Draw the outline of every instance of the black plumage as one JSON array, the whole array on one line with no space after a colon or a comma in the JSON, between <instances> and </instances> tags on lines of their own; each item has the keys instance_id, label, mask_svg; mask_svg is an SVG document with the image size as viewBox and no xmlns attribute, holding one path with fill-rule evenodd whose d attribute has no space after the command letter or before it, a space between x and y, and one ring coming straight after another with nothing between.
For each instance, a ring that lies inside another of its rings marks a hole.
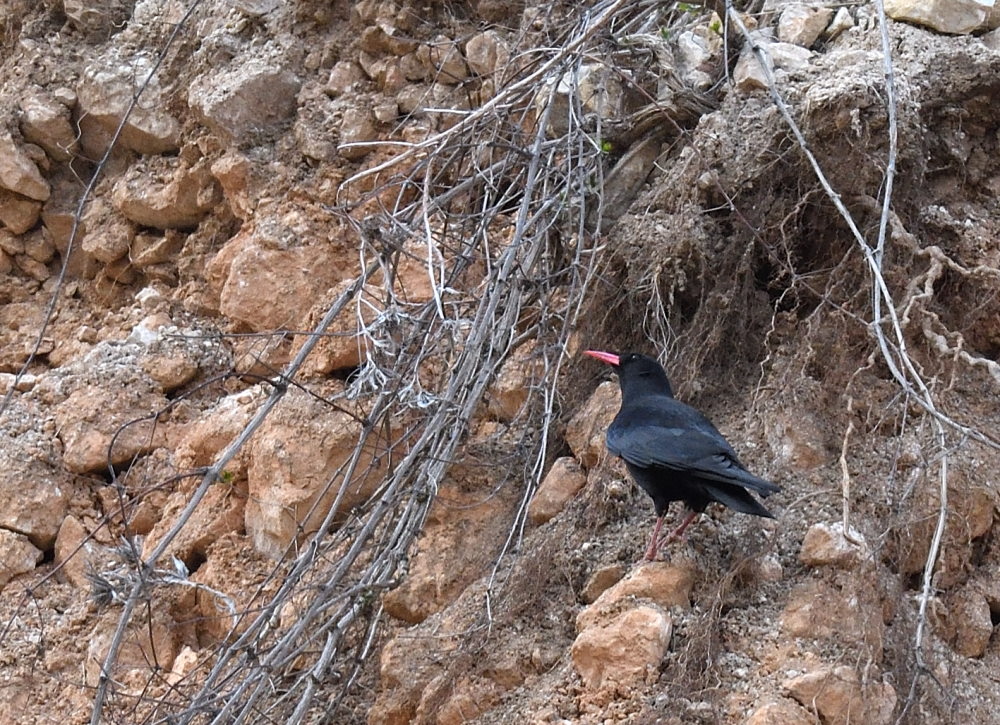
<instances>
[{"instance_id":1,"label":"black plumage","mask_svg":"<svg viewBox=\"0 0 1000 725\"><path fill-rule=\"evenodd\" d=\"M622 459L635 482L652 498L657 518L652 539L646 553L647 560L654 558L659 547L679 537L694 518L713 501L740 512L770 518L774 517L750 492L765 497L780 490L780 486L747 472L732 447L710 421L697 410L675 399L666 373L656 359L637 353L619 355L598 351L585 351L589 355L612 365L617 372L622 393L621 408L607 431L607 448ZM661 540L657 539L670 501L682 500L690 511L680 526Z\"/></svg>"}]
</instances>

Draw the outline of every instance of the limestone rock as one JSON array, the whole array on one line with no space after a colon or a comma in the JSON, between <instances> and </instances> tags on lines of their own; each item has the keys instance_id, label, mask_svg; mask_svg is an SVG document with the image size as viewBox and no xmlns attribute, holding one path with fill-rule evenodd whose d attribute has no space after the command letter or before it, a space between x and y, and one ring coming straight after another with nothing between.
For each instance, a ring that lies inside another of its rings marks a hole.
<instances>
[{"instance_id":1,"label":"limestone rock","mask_svg":"<svg viewBox=\"0 0 1000 725\"><path fill-rule=\"evenodd\" d=\"M580 597L585 603L590 604L594 603L603 592L621 580L626 571L625 567L619 564L615 564L602 567L594 572L589 578L581 592Z\"/></svg>"},{"instance_id":2,"label":"limestone rock","mask_svg":"<svg viewBox=\"0 0 1000 725\"><path fill-rule=\"evenodd\" d=\"M8 230L0 228L0 248L4 253L12 256L24 253L24 242L23 238L16 236ZM4 319L4 323L8 323L13 320Z\"/></svg>"},{"instance_id":3,"label":"limestone rock","mask_svg":"<svg viewBox=\"0 0 1000 725\"><path fill-rule=\"evenodd\" d=\"M45 551L50 550L66 514L68 502L73 490L72 478L61 469L59 457L59 445L51 426L43 426L33 409L14 404L9 415L17 419L17 434L0 447L0 499L6 503L0 508L0 528L26 536L34 546Z\"/></svg>"},{"instance_id":4,"label":"limestone rock","mask_svg":"<svg viewBox=\"0 0 1000 725\"><path fill-rule=\"evenodd\" d=\"M667 652L672 632L672 621L669 615L653 607L642 606L623 612L604 626L592 626L583 630L574 641L571 652L573 665L588 690L595 691L609 685L622 684L644 679L647 669L657 667Z\"/></svg>"},{"instance_id":5,"label":"limestone rock","mask_svg":"<svg viewBox=\"0 0 1000 725\"><path fill-rule=\"evenodd\" d=\"M502 422L511 422L517 417L528 402L533 387L543 370L544 365L532 340L516 349L502 366L488 393L490 413Z\"/></svg>"},{"instance_id":6,"label":"limestone rock","mask_svg":"<svg viewBox=\"0 0 1000 725\"><path fill-rule=\"evenodd\" d=\"M799 557L800 561L807 566L823 566L852 567L869 557L870 553L866 542L861 534L852 528L849 537L845 535L842 521L831 524L818 523L811 526L805 535Z\"/></svg>"},{"instance_id":7,"label":"limestone rock","mask_svg":"<svg viewBox=\"0 0 1000 725\"><path fill-rule=\"evenodd\" d=\"M417 541L415 553L411 557L408 575L400 585L383 597L384 608L392 616L410 623L422 622L451 603L480 575L482 562L492 560L507 531L510 512L515 505L513 497L501 493L485 496L479 491L463 491L460 486L451 483L441 489L428 515L423 531Z\"/></svg>"},{"instance_id":8,"label":"limestone rock","mask_svg":"<svg viewBox=\"0 0 1000 725\"><path fill-rule=\"evenodd\" d=\"M332 323L326 336L319 341L304 366L303 373L314 375L355 367L367 359L367 351L359 330L364 326L374 324L383 305L387 292L384 288L385 280L377 273ZM428 269L428 255L430 255L430 265L437 269L441 259L439 249L429 249L425 243L405 242L393 281L392 295L401 302L420 303L433 299L434 289ZM353 285L353 279L333 281L325 294L313 294L311 299L316 301L300 325L300 329L312 329L326 313L330 306ZM296 343L296 350L306 339L301 336ZM312 275L317 276L317 270L313 266Z\"/></svg>"},{"instance_id":9,"label":"limestone rock","mask_svg":"<svg viewBox=\"0 0 1000 725\"><path fill-rule=\"evenodd\" d=\"M810 471L831 462L832 456L825 444L827 436L814 414L806 410L796 409L779 412L765 422L765 432L768 444L774 453L780 466L797 471Z\"/></svg>"},{"instance_id":10,"label":"limestone rock","mask_svg":"<svg viewBox=\"0 0 1000 725\"><path fill-rule=\"evenodd\" d=\"M200 162L190 167L177 159L163 159L154 164L135 164L115 184L112 200L116 208L126 217L137 224L161 229L176 228L186 229L195 227L221 200L221 192L206 163Z\"/></svg>"},{"instance_id":11,"label":"limestone rock","mask_svg":"<svg viewBox=\"0 0 1000 725\"><path fill-rule=\"evenodd\" d=\"M450 690L450 694L443 703L439 703L439 689L434 681L428 686L416 712L416 722L433 722L439 725L462 725L489 711L499 702L503 689L494 681L481 677L463 677L456 682L452 677L444 676L441 684Z\"/></svg>"},{"instance_id":12,"label":"limestone rock","mask_svg":"<svg viewBox=\"0 0 1000 725\"><path fill-rule=\"evenodd\" d=\"M382 647L379 657L380 694L368 714L368 724L373 725L406 725L415 722L416 711L422 694L442 667L439 657L435 656L435 644L430 637L412 637L405 631L391 639Z\"/></svg>"},{"instance_id":13,"label":"limestone rock","mask_svg":"<svg viewBox=\"0 0 1000 725\"><path fill-rule=\"evenodd\" d=\"M75 214L75 209L66 204L66 198L63 192L64 188L57 187L57 193L42 207L41 218L42 224L48 236L61 254L65 253L73 227ZM88 255L81 255L73 254L68 272L72 276L85 276L80 273L85 269L92 268L95 274L97 266L95 260ZM78 228L74 243L78 244L84 230Z\"/></svg>"},{"instance_id":14,"label":"limestone rock","mask_svg":"<svg viewBox=\"0 0 1000 725\"><path fill-rule=\"evenodd\" d=\"M816 710L824 725L850 725L854 723L864 723L868 725L888 725L892 722L896 701L895 690L887 683L873 681L864 686L854 668L844 665L833 668L821 668L805 674L790 678L783 683L783 688L796 700L807 708Z\"/></svg>"},{"instance_id":15,"label":"limestone rock","mask_svg":"<svg viewBox=\"0 0 1000 725\"><path fill-rule=\"evenodd\" d=\"M582 631L608 618L609 615L631 600L641 600L653 603L665 609L675 606L686 607L690 606L690 596L694 578L690 568L665 562L644 562L630 571L626 577L604 591L592 604L581 611L577 616L576 622L577 632Z\"/></svg>"},{"instance_id":16,"label":"limestone rock","mask_svg":"<svg viewBox=\"0 0 1000 725\"><path fill-rule=\"evenodd\" d=\"M371 111L365 108L353 107L344 110L340 128L340 145L337 150L345 158L352 160L359 160L374 150L374 146L366 143L377 140L378 134ZM367 144L360 146L349 146L349 144L362 144Z\"/></svg>"},{"instance_id":17,"label":"limestone rock","mask_svg":"<svg viewBox=\"0 0 1000 725\"><path fill-rule=\"evenodd\" d=\"M260 587L264 586L264 591L273 594L278 584L262 582L259 574L272 570L273 563L256 551L245 536L231 533L220 538L209 546L205 560L189 578L194 582L205 586L225 596L229 601L217 594L203 590L196 593L186 614L195 626L199 640L211 644L225 642L232 632L241 633L249 623L247 618L234 617L230 605L234 607L236 613L246 612L261 595ZM232 495L241 495L234 491Z\"/></svg>"},{"instance_id":18,"label":"limestone rock","mask_svg":"<svg viewBox=\"0 0 1000 725\"><path fill-rule=\"evenodd\" d=\"M993 632L990 607L986 597L974 587L964 586L946 599L945 633L957 653L967 657L983 657Z\"/></svg>"},{"instance_id":19,"label":"limestone rock","mask_svg":"<svg viewBox=\"0 0 1000 725\"><path fill-rule=\"evenodd\" d=\"M142 363L143 370L157 383L163 392L170 392L179 388L192 380L200 370L196 361L185 355L158 354L144 359Z\"/></svg>"},{"instance_id":20,"label":"limestone rock","mask_svg":"<svg viewBox=\"0 0 1000 725\"><path fill-rule=\"evenodd\" d=\"M135 620L127 629L110 676L119 681L131 671L138 670L148 678L151 670L170 671L178 646L172 620L161 611L154 609L152 613L152 621ZM84 682L93 688L98 683L104 661L110 648L117 625L117 612L113 609L108 609L89 635L84 670Z\"/></svg>"},{"instance_id":21,"label":"limestone rock","mask_svg":"<svg viewBox=\"0 0 1000 725\"><path fill-rule=\"evenodd\" d=\"M347 307L334 321L328 331L328 335L319 340L303 367L303 372L308 375L324 375L336 370L343 370L356 367L367 359L367 351L359 333L362 321L366 324L371 322L375 316L374 311L364 303L359 307L350 302ZM342 280L324 294L308 313L301 325L302 329L313 329L326 312L330 305L352 286L354 280ZM366 291L361 291L362 298L366 297Z\"/></svg>"},{"instance_id":22,"label":"limestone rock","mask_svg":"<svg viewBox=\"0 0 1000 725\"><path fill-rule=\"evenodd\" d=\"M79 146L71 121L70 109L40 89L36 89L28 94L19 101L21 133L26 140L43 148L52 159L58 161L67 161L73 157Z\"/></svg>"},{"instance_id":23,"label":"limestone rock","mask_svg":"<svg viewBox=\"0 0 1000 725\"><path fill-rule=\"evenodd\" d=\"M365 79L365 72L355 61L339 61L332 68L325 87L327 92L334 96L339 96L353 89Z\"/></svg>"},{"instance_id":24,"label":"limestone rock","mask_svg":"<svg viewBox=\"0 0 1000 725\"><path fill-rule=\"evenodd\" d=\"M339 472L352 457L362 432L361 422L344 412L333 409L305 392L295 389L288 392L282 403L268 417L251 442L248 472L249 492L245 518L247 534L251 537L257 550L277 560L285 555L290 544L315 531L326 516L338 495L342 493L339 509L341 517L366 500L380 480L387 464L384 438L376 445L373 436L365 443L353 475L345 482Z\"/></svg>"},{"instance_id":25,"label":"limestone rock","mask_svg":"<svg viewBox=\"0 0 1000 725\"><path fill-rule=\"evenodd\" d=\"M256 201L251 192L251 186L255 178L251 162L244 156L231 152L214 161L211 165L211 171L221 186L223 195L233 213L242 220L249 219L256 206Z\"/></svg>"},{"instance_id":26,"label":"limestone rock","mask_svg":"<svg viewBox=\"0 0 1000 725\"><path fill-rule=\"evenodd\" d=\"M1000 27L980 36L979 37L980 41L988 48L993 51L1000 51Z\"/></svg>"},{"instance_id":27,"label":"limestone rock","mask_svg":"<svg viewBox=\"0 0 1000 725\"><path fill-rule=\"evenodd\" d=\"M607 381L600 384L588 400L578 411L568 423L566 431L566 440L576 458L586 468L591 468L607 455L605 444L605 432L620 408L621 393L618 384L612 381Z\"/></svg>"},{"instance_id":28,"label":"limestone rock","mask_svg":"<svg viewBox=\"0 0 1000 725\"><path fill-rule=\"evenodd\" d=\"M113 209L104 197L96 197L89 204L83 216L82 223L83 234L81 242L81 249L98 261L107 264L122 258L128 254L135 232L134 226Z\"/></svg>"},{"instance_id":29,"label":"limestone rock","mask_svg":"<svg viewBox=\"0 0 1000 725\"><path fill-rule=\"evenodd\" d=\"M399 115L399 108L397 102L390 100L377 104L373 109L373 113L377 121L381 123L390 123L397 119Z\"/></svg>"},{"instance_id":30,"label":"limestone rock","mask_svg":"<svg viewBox=\"0 0 1000 725\"><path fill-rule=\"evenodd\" d=\"M705 23L683 32L677 37L676 50L682 76L686 83L698 89L707 89L713 83L714 67L718 61L722 46L722 36L710 27L712 23ZM713 13L713 22L718 22L718 16Z\"/></svg>"},{"instance_id":31,"label":"limestone rock","mask_svg":"<svg viewBox=\"0 0 1000 725\"><path fill-rule=\"evenodd\" d=\"M94 386L94 388L74 391L65 401L56 407L55 412L65 450L63 457L67 469L76 473L88 473L106 471L109 464L118 465L128 462L135 456L150 451L153 422L147 419L128 426L119 432L119 428L125 424L146 416L152 411L166 406L167 399L153 395L146 399L141 407L136 406L129 392ZM109 447L114 438L114 445L109 453Z\"/></svg>"},{"instance_id":32,"label":"limestone rock","mask_svg":"<svg viewBox=\"0 0 1000 725\"><path fill-rule=\"evenodd\" d=\"M418 43L385 18L375 24L365 27L361 34L359 47L366 52L376 54L386 54L394 56L399 56L415 51Z\"/></svg>"},{"instance_id":33,"label":"limestone rock","mask_svg":"<svg viewBox=\"0 0 1000 725\"><path fill-rule=\"evenodd\" d=\"M212 70L195 79L188 92L188 103L211 129L239 143L251 142L259 135L273 132L292 119L297 107L296 97L302 82L290 71L285 69L277 62L262 55L255 55L221 70Z\"/></svg>"},{"instance_id":34,"label":"limestone rock","mask_svg":"<svg viewBox=\"0 0 1000 725\"><path fill-rule=\"evenodd\" d=\"M103 472L107 470L109 454L113 465L123 464L156 446L162 432L148 416L167 407L167 401L153 382L139 368L139 359L145 348L143 343L131 338L128 342L103 342L95 346L85 355L62 367L49 385L58 387L59 395L54 401L54 417L63 447L62 461L67 469L75 473Z\"/></svg>"},{"instance_id":35,"label":"limestone rock","mask_svg":"<svg viewBox=\"0 0 1000 725\"><path fill-rule=\"evenodd\" d=\"M161 233L157 234L146 232L135 234L132 239L129 251L129 260L136 267L141 269L152 266L176 261L177 254L181 251L185 240L183 233L172 229L168 229Z\"/></svg>"},{"instance_id":36,"label":"limestone rock","mask_svg":"<svg viewBox=\"0 0 1000 725\"><path fill-rule=\"evenodd\" d=\"M48 183L42 176L36 164L19 144L17 144L9 132L5 130L0 130L0 187L37 201L46 201L50 195L50 187Z\"/></svg>"},{"instance_id":37,"label":"limestone rock","mask_svg":"<svg viewBox=\"0 0 1000 725\"><path fill-rule=\"evenodd\" d=\"M166 557L175 556L190 567L194 563L206 560L209 547L227 534L237 533L243 531L247 496L247 485L245 480L221 480L213 485L165 551ZM148 557L169 531L176 525L190 499L191 491L188 485L171 494L162 508L159 521L155 523L143 542L142 557ZM201 479L192 479L196 484Z\"/></svg>"},{"instance_id":38,"label":"limestone rock","mask_svg":"<svg viewBox=\"0 0 1000 725\"><path fill-rule=\"evenodd\" d=\"M464 80L468 77L469 68L460 50L455 42L446 36L439 35L429 44L420 46L416 51L417 55L435 82L442 83L446 85L455 85Z\"/></svg>"},{"instance_id":39,"label":"limestone rock","mask_svg":"<svg viewBox=\"0 0 1000 725\"><path fill-rule=\"evenodd\" d=\"M225 396L191 423L185 426L185 431L176 444L175 453L178 468L184 470L208 466L215 462L217 456L243 429L250 420L257 404L264 395L260 387ZM245 476L246 463L243 457L238 454L225 472L235 479Z\"/></svg>"},{"instance_id":40,"label":"limestone rock","mask_svg":"<svg viewBox=\"0 0 1000 725\"><path fill-rule=\"evenodd\" d=\"M109 57L86 68L77 91L81 118L98 126L88 134L88 126L81 121L81 129L84 133L84 145L90 153L101 155L131 104L136 90L137 79L142 83L153 69L153 57L137 54L124 59ZM166 111L168 96L155 75L130 114L122 130L120 141L126 147L139 154L159 154L176 151L179 147L180 127L179 121Z\"/></svg>"},{"instance_id":41,"label":"limestone rock","mask_svg":"<svg viewBox=\"0 0 1000 725\"><path fill-rule=\"evenodd\" d=\"M59 566L62 574L72 585L87 593L91 591L92 584L86 575L89 570L100 570L103 564L110 559L107 549L88 535L88 531L77 517L71 515L65 517L56 537L54 548L54 563Z\"/></svg>"},{"instance_id":42,"label":"limestone rock","mask_svg":"<svg viewBox=\"0 0 1000 725\"><path fill-rule=\"evenodd\" d=\"M849 10L845 7L839 7L825 32L825 36L829 39L835 38L843 32L855 26L854 20Z\"/></svg>"},{"instance_id":43,"label":"limestone rock","mask_svg":"<svg viewBox=\"0 0 1000 725\"><path fill-rule=\"evenodd\" d=\"M568 114L579 105L584 112L597 115L603 120L619 119L626 110L626 93L618 72L602 63L585 63L577 69L567 72L557 80L542 85L535 97L535 105L539 112L551 101L552 105L548 131L550 136L559 136L566 132Z\"/></svg>"},{"instance_id":44,"label":"limestone rock","mask_svg":"<svg viewBox=\"0 0 1000 725\"><path fill-rule=\"evenodd\" d=\"M29 392L35 385L38 379L35 375L27 373L20 376L16 376L12 373L0 373L0 394L5 395L13 388L19 392Z\"/></svg>"},{"instance_id":45,"label":"limestone rock","mask_svg":"<svg viewBox=\"0 0 1000 725\"><path fill-rule=\"evenodd\" d=\"M30 542L26 536L4 529L0 528L0 588L7 584L11 579L21 574L33 571L36 565L42 561L44 554Z\"/></svg>"},{"instance_id":46,"label":"limestone rock","mask_svg":"<svg viewBox=\"0 0 1000 725\"><path fill-rule=\"evenodd\" d=\"M885 13L892 19L926 26L943 33L956 34L967 34L984 26L994 5L994 0L884 0Z\"/></svg>"},{"instance_id":47,"label":"limestone rock","mask_svg":"<svg viewBox=\"0 0 1000 725\"><path fill-rule=\"evenodd\" d=\"M40 217L42 207L41 203L4 189L0 188L0 222L12 233L16 235L23 234L32 228Z\"/></svg>"},{"instance_id":48,"label":"limestone rock","mask_svg":"<svg viewBox=\"0 0 1000 725\"><path fill-rule=\"evenodd\" d=\"M774 70L796 71L806 66L812 54L808 49L789 43L773 42L760 34L756 34L755 40L763 50L769 66ZM743 50L734 70L733 76L736 87L741 91L746 92L756 89L767 89L766 75L757 58L748 45Z\"/></svg>"},{"instance_id":49,"label":"limestone rock","mask_svg":"<svg viewBox=\"0 0 1000 725\"><path fill-rule=\"evenodd\" d=\"M330 254L328 246L313 240L302 246L292 246L285 239L304 237L272 220L264 227L248 225L225 244L207 266L206 275L213 287L219 290L219 306L222 313L253 331L264 331L282 328L302 329L302 324L315 300L333 285L344 270L334 265L316 263Z\"/></svg>"},{"instance_id":50,"label":"limestone rock","mask_svg":"<svg viewBox=\"0 0 1000 725\"><path fill-rule=\"evenodd\" d=\"M128 19L133 3L128 0L108 0L97 6L89 0L62 0L62 8L72 25L92 38L102 36L106 38L124 27Z\"/></svg>"},{"instance_id":51,"label":"limestone rock","mask_svg":"<svg viewBox=\"0 0 1000 725\"><path fill-rule=\"evenodd\" d=\"M415 82L420 82L429 81L430 77L425 67L418 57L416 53L410 53L400 57L398 66L401 73L406 81Z\"/></svg>"},{"instance_id":52,"label":"limestone rock","mask_svg":"<svg viewBox=\"0 0 1000 725\"><path fill-rule=\"evenodd\" d=\"M586 474L573 457L562 457L555 460L529 504L528 515L533 524L540 525L555 517L586 483Z\"/></svg>"},{"instance_id":53,"label":"limestone rock","mask_svg":"<svg viewBox=\"0 0 1000 725\"><path fill-rule=\"evenodd\" d=\"M819 38L829 24L834 12L828 7L799 4L791 4L782 9L777 28L777 34L780 41L810 48Z\"/></svg>"},{"instance_id":54,"label":"limestone rock","mask_svg":"<svg viewBox=\"0 0 1000 725\"><path fill-rule=\"evenodd\" d=\"M52 276L51 270L44 264L26 255L18 255L13 259L16 266L29 277L39 282L44 282Z\"/></svg>"},{"instance_id":55,"label":"limestone rock","mask_svg":"<svg viewBox=\"0 0 1000 725\"><path fill-rule=\"evenodd\" d=\"M358 63L368 78L374 82L377 89L387 96L399 91L406 84L406 74L403 70L402 63L391 57L376 57L363 51L358 54Z\"/></svg>"},{"instance_id":56,"label":"limestone rock","mask_svg":"<svg viewBox=\"0 0 1000 725\"><path fill-rule=\"evenodd\" d=\"M778 557L772 554L759 557L755 557L751 565L751 575L762 581L774 582L779 581L784 577L784 570Z\"/></svg>"},{"instance_id":57,"label":"limestone rock","mask_svg":"<svg viewBox=\"0 0 1000 725\"><path fill-rule=\"evenodd\" d=\"M240 11L250 16L257 17L265 15L277 9L281 4L281 0L234 0L234 6Z\"/></svg>"},{"instance_id":58,"label":"limestone rock","mask_svg":"<svg viewBox=\"0 0 1000 725\"><path fill-rule=\"evenodd\" d=\"M832 582L824 580L811 580L795 588L791 593L780 620L781 630L788 636L822 640L835 640L842 644L852 644L867 649L876 661L881 658L885 627L882 616L882 609L876 593L866 573L854 571L840 573L840 578Z\"/></svg>"},{"instance_id":59,"label":"limestone rock","mask_svg":"<svg viewBox=\"0 0 1000 725\"><path fill-rule=\"evenodd\" d=\"M996 510L996 494L991 488L974 479L960 465L949 469L948 495L949 521L935 569L935 585L942 589L947 589L964 580L972 568L978 540L987 535L992 528ZM921 486L916 490L910 522L893 532L900 552L895 557L903 573L910 574L922 572L933 537L938 509L938 490L936 486Z\"/></svg>"},{"instance_id":60,"label":"limestone rock","mask_svg":"<svg viewBox=\"0 0 1000 725\"><path fill-rule=\"evenodd\" d=\"M175 658L170 671L166 677L166 682L168 686L175 686L188 678L197 665L200 659L199 653L187 645L184 645Z\"/></svg>"},{"instance_id":61,"label":"limestone rock","mask_svg":"<svg viewBox=\"0 0 1000 725\"><path fill-rule=\"evenodd\" d=\"M492 30L488 30L473 36L466 42L465 55L469 68L475 73L481 76L490 76L503 70L510 58L510 53L507 44L497 32Z\"/></svg>"},{"instance_id":62,"label":"limestone rock","mask_svg":"<svg viewBox=\"0 0 1000 725\"><path fill-rule=\"evenodd\" d=\"M788 700L779 700L766 703L755 710L746 721L745 725L815 725L815 720L810 713L795 703Z\"/></svg>"},{"instance_id":63,"label":"limestone rock","mask_svg":"<svg viewBox=\"0 0 1000 725\"><path fill-rule=\"evenodd\" d=\"M52 260L55 254L55 248L51 241L39 230L24 235L24 254L34 260L43 264L47 263Z\"/></svg>"}]
</instances>

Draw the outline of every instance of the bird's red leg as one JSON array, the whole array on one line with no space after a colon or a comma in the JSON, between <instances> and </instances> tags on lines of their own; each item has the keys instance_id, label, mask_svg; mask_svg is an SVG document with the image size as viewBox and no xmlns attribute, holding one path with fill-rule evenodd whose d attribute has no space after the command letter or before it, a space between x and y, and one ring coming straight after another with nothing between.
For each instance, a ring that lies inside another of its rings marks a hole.
<instances>
[{"instance_id":1,"label":"bird's red leg","mask_svg":"<svg viewBox=\"0 0 1000 725\"><path fill-rule=\"evenodd\" d=\"M695 511L689 511L687 515L678 527L670 533L661 541L655 544L655 549L664 546L669 543L680 538L685 530L699 514L701 512Z\"/></svg>"},{"instance_id":2,"label":"bird's red leg","mask_svg":"<svg viewBox=\"0 0 1000 725\"><path fill-rule=\"evenodd\" d=\"M659 533L663 523L663 517L658 515L654 528L650 542L644 557L646 561L651 561L655 560L658 548L658 542Z\"/></svg>"}]
</instances>

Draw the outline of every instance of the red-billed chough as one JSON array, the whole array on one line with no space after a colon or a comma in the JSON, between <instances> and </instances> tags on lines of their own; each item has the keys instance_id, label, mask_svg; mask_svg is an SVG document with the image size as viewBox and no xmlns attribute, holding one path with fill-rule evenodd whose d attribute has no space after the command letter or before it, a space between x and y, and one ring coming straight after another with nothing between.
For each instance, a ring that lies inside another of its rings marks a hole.
<instances>
[{"instance_id":1,"label":"red-billed chough","mask_svg":"<svg viewBox=\"0 0 1000 725\"><path fill-rule=\"evenodd\" d=\"M609 451L623 459L633 479L653 500L657 519L645 559L653 560L660 546L678 538L695 517L711 502L718 502L737 511L763 517L773 518L772 514L751 495L750 490L764 497L780 490L779 486L749 473L740 462L735 451L710 421L697 410L674 399L670 383L662 366L653 358L637 353L618 354L589 350L584 353L612 365L617 373L622 394L621 408L607 431L606 440ZM673 532L659 540L663 518L670 501L683 500L690 512Z\"/></svg>"}]
</instances>

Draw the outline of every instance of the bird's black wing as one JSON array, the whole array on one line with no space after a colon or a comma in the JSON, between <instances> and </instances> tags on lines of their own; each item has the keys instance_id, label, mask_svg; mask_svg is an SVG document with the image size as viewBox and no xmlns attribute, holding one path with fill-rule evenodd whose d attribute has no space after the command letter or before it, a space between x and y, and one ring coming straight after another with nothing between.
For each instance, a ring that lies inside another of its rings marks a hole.
<instances>
[{"instance_id":1,"label":"bird's black wing","mask_svg":"<svg viewBox=\"0 0 1000 725\"><path fill-rule=\"evenodd\" d=\"M750 488L764 496L781 489L777 486L746 471L740 462L735 451L709 420L696 410L671 398L655 397L622 409L607 431L607 444L610 451L632 465L644 468L661 468L689 473L701 479Z\"/></svg>"}]
</instances>

